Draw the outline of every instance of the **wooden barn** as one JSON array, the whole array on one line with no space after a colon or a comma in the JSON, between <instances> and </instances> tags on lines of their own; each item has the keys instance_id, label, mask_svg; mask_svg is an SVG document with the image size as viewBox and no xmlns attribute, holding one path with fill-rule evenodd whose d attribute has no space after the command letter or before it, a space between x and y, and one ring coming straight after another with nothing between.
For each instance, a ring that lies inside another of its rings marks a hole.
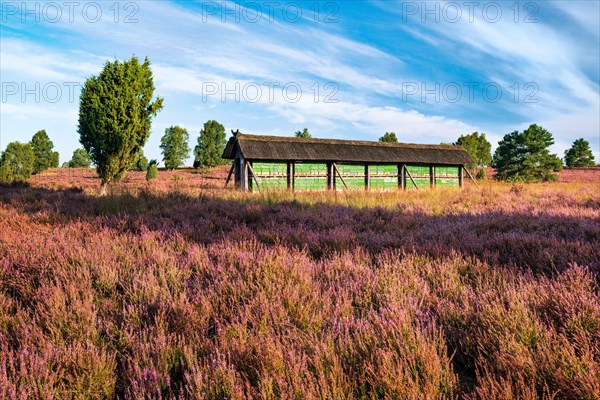
<instances>
[{"instance_id":1,"label":"wooden barn","mask_svg":"<svg viewBox=\"0 0 600 400\"><path fill-rule=\"evenodd\" d=\"M221 157L233 160L226 184L233 178L236 186L245 191L292 190L321 190L372 189L376 190L397 189L415 189L435 187L463 187L463 172L473 179L464 166L474 162L466 150L460 146L444 145L430 145L361 141L249 135L234 131Z\"/></svg>"}]
</instances>

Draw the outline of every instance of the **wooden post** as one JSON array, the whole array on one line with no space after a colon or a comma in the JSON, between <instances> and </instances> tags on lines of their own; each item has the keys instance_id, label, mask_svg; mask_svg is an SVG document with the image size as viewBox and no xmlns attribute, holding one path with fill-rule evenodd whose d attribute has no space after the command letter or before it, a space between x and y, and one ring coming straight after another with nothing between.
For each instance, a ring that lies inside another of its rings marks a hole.
<instances>
[{"instance_id":1,"label":"wooden post","mask_svg":"<svg viewBox=\"0 0 600 400\"><path fill-rule=\"evenodd\" d=\"M430 188L434 188L436 186L435 171L435 166L434 164L430 164L429 168L430 182Z\"/></svg>"},{"instance_id":2,"label":"wooden post","mask_svg":"<svg viewBox=\"0 0 600 400\"><path fill-rule=\"evenodd\" d=\"M366 190L370 190L370 167L369 163L365 163L365 188Z\"/></svg>"},{"instance_id":3,"label":"wooden post","mask_svg":"<svg viewBox=\"0 0 600 400\"><path fill-rule=\"evenodd\" d=\"M291 164L291 188L293 192L295 189L295 161L292 161Z\"/></svg>"},{"instance_id":4,"label":"wooden post","mask_svg":"<svg viewBox=\"0 0 600 400\"><path fill-rule=\"evenodd\" d=\"M459 187L463 188L463 165L460 165L458 168L458 173Z\"/></svg>"},{"instance_id":5,"label":"wooden post","mask_svg":"<svg viewBox=\"0 0 600 400\"><path fill-rule=\"evenodd\" d=\"M406 188L406 175L405 171L406 169L405 164L399 164L398 171L398 175L399 185L404 191Z\"/></svg>"},{"instance_id":6,"label":"wooden post","mask_svg":"<svg viewBox=\"0 0 600 400\"><path fill-rule=\"evenodd\" d=\"M248 169L246 160L242 157L240 157L240 187L242 191L247 191L248 189Z\"/></svg>"},{"instance_id":7,"label":"wooden post","mask_svg":"<svg viewBox=\"0 0 600 400\"><path fill-rule=\"evenodd\" d=\"M335 188L335 179L333 167L333 162L327 162L327 190L334 190Z\"/></svg>"},{"instance_id":8,"label":"wooden post","mask_svg":"<svg viewBox=\"0 0 600 400\"><path fill-rule=\"evenodd\" d=\"M241 172L240 163L240 159L238 156L234 161L234 185L236 189L242 188L241 187L241 176L240 178Z\"/></svg>"},{"instance_id":9,"label":"wooden post","mask_svg":"<svg viewBox=\"0 0 600 400\"><path fill-rule=\"evenodd\" d=\"M286 175L287 179L287 189L289 190L293 190L293 162L289 162L288 160L287 165Z\"/></svg>"},{"instance_id":10,"label":"wooden post","mask_svg":"<svg viewBox=\"0 0 600 400\"><path fill-rule=\"evenodd\" d=\"M253 192L254 191L252 179L251 166L251 161L246 160L246 167L247 185L248 185L247 189L249 192Z\"/></svg>"}]
</instances>

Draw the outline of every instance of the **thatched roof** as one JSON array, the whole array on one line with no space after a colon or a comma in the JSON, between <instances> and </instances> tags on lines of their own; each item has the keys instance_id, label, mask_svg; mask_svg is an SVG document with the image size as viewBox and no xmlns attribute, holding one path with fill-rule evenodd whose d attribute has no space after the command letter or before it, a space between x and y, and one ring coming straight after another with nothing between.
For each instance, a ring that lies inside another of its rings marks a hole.
<instances>
[{"instance_id":1,"label":"thatched roof","mask_svg":"<svg viewBox=\"0 0 600 400\"><path fill-rule=\"evenodd\" d=\"M472 159L466 150L462 146L444 145L431 145L344 140L267 136L263 136L238 133L230 138L222 156L226 159L234 159L240 150L244 158L251 160L273 160L312 161L363 162L405 163L442 164L457 165L474 163Z\"/></svg>"}]
</instances>

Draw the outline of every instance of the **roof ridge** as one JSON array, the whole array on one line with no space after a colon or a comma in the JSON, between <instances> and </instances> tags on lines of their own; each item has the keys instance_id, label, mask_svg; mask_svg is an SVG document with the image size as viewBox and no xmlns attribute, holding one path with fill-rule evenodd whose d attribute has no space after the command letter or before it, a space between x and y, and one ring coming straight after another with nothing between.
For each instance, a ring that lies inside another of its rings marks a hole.
<instances>
[{"instance_id":1,"label":"roof ridge","mask_svg":"<svg viewBox=\"0 0 600 400\"><path fill-rule=\"evenodd\" d=\"M339 143L350 144L379 147L403 147L437 149L445 150L464 151L463 146L458 145L436 144L424 144L397 142L381 142L362 140L338 139L314 138L303 138L283 136L259 135L249 134L238 132L236 138L244 140L267 141L275 142L274 141L298 142L307 143L316 143L325 144L329 142L331 144Z\"/></svg>"}]
</instances>

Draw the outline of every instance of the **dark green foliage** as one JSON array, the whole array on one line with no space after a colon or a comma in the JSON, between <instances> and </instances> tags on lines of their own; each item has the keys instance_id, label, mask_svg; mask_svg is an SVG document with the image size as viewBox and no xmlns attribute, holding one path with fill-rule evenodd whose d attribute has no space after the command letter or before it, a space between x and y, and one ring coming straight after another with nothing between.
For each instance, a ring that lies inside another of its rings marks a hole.
<instances>
[{"instance_id":1,"label":"dark green foliage","mask_svg":"<svg viewBox=\"0 0 600 400\"><path fill-rule=\"evenodd\" d=\"M53 151L53 143L49 138L45 130L40 130L32 137L31 144L35 157L33 173L35 174L50 168L58 168L59 158L58 153Z\"/></svg>"},{"instance_id":2,"label":"dark green foliage","mask_svg":"<svg viewBox=\"0 0 600 400\"><path fill-rule=\"evenodd\" d=\"M552 134L540 126L532 124L529 128L522 132L515 131L504 136L494 154L493 165L496 169L498 178L510 181L522 181L527 182L550 181L556 180L556 174L551 173L554 171L560 171L562 168L562 162L559 157L549 152L548 147L554 143Z\"/></svg>"},{"instance_id":3,"label":"dark green foliage","mask_svg":"<svg viewBox=\"0 0 600 400\"><path fill-rule=\"evenodd\" d=\"M13 181L12 171L11 170L8 164L2 163L0 159L0 183L9 183Z\"/></svg>"},{"instance_id":4,"label":"dark green foliage","mask_svg":"<svg viewBox=\"0 0 600 400\"><path fill-rule=\"evenodd\" d=\"M228 161L221 158L226 142L225 127L213 119L204 123L204 128L200 131L200 135L198 139L198 143L194 150L195 159L194 164L194 168L203 167L212 167L226 163Z\"/></svg>"},{"instance_id":5,"label":"dark green foliage","mask_svg":"<svg viewBox=\"0 0 600 400\"><path fill-rule=\"evenodd\" d=\"M188 145L189 135L187 130L178 126L171 126L165 130L165 134L161 139L160 147L162 151L164 164L167 169L174 169L182 165L187 157L188 157L191 150Z\"/></svg>"},{"instance_id":6,"label":"dark green foliage","mask_svg":"<svg viewBox=\"0 0 600 400\"><path fill-rule=\"evenodd\" d=\"M33 173L35 165L35 155L30 143L10 142L0 158L0 178L4 182L21 181L25 181L30 178Z\"/></svg>"},{"instance_id":7,"label":"dark green foliage","mask_svg":"<svg viewBox=\"0 0 600 400\"><path fill-rule=\"evenodd\" d=\"M569 167L591 167L595 166L595 159L593 154L590 148L589 142L582 138L575 140L571 148L565 151L565 164Z\"/></svg>"},{"instance_id":8,"label":"dark green foliage","mask_svg":"<svg viewBox=\"0 0 600 400\"><path fill-rule=\"evenodd\" d=\"M295 137L300 138L310 138L312 137L310 133L307 128L303 128L303 130L301 131L296 131L295 133Z\"/></svg>"},{"instance_id":9,"label":"dark green foliage","mask_svg":"<svg viewBox=\"0 0 600 400\"><path fill-rule=\"evenodd\" d=\"M144 152L141 152L135 164L135 168L140 171L147 171L149 164L148 160L143 153Z\"/></svg>"},{"instance_id":10,"label":"dark green foliage","mask_svg":"<svg viewBox=\"0 0 600 400\"><path fill-rule=\"evenodd\" d=\"M84 149L79 148L74 151L71 160L67 164L67 168L90 168L92 161L88 152Z\"/></svg>"},{"instance_id":11,"label":"dark green foliage","mask_svg":"<svg viewBox=\"0 0 600 400\"><path fill-rule=\"evenodd\" d=\"M153 101L154 88L150 62L147 57L142 65L134 55L131 60L122 62L107 62L99 75L87 79L81 94L78 129L81 143L90 155L104 186L113 182L118 182L133 163L149 137L152 119L162 108L163 98L158 98Z\"/></svg>"},{"instance_id":12,"label":"dark green foliage","mask_svg":"<svg viewBox=\"0 0 600 400\"><path fill-rule=\"evenodd\" d=\"M386 132L383 136L379 138L379 142L386 142L397 143L398 141L397 137L395 133L396 132Z\"/></svg>"},{"instance_id":13,"label":"dark green foliage","mask_svg":"<svg viewBox=\"0 0 600 400\"><path fill-rule=\"evenodd\" d=\"M491 148L491 143L486 138L485 133L480 134L476 131L468 135L461 135L458 139L455 145L463 146L471 156L475 162L475 164L467 165L467 168L472 170L477 166L482 167L491 165L492 161Z\"/></svg>"},{"instance_id":14,"label":"dark green foliage","mask_svg":"<svg viewBox=\"0 0 600 400\"><path fill-rule=\"evenodd\" d=\"M147 171L146 180L148 180L157 178L158 172L157 161L155 160L151 160L147 168Z\"/></svg>"},{"instance_id":15,"label":"dark green foliage","mask_svg":"<svg viewBox=\"0 0 600 400\"><path fill-rule=\"evenodd\" d=\"M58 168L59 166L59 153L57 152L52 152L51 159L51 164L50 168Z\"/></svg>"},{"instance_id":16,"label":"dark green foliage","mask_svg":"<svg viewBox=\"0 0 600 400\"><path fill-rule=\"evenodd\" d=\"M487 180L487 174L485 168L486 167L483 167L479 169L476 175L476 179L479 180Z\"/></svg>"}]
</instances>

